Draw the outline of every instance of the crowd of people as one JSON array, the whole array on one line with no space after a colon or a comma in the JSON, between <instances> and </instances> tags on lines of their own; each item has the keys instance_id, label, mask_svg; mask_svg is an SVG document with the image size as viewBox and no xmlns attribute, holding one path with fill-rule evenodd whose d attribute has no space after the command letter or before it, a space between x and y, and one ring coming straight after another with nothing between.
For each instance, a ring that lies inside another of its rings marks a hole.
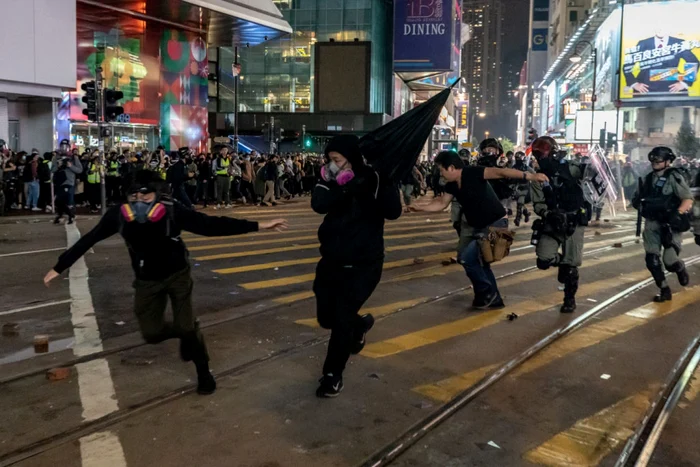
<instances>
[{"instance_id":1,"label":"crowd of people","mask_svg":"<svg viewBox=\"0 0 700 467\"><path fill-rule=\"evenodd\" d=\"M0 147L0 215L12 211L27 210L37 212L53 212L56 200L65 204L64 212L71 220L74 216L74 207L86 207L92 213L98 213L101 207L101 178L105 176L106 200L108 207L123 202L127 193L126 185L133 174L142 169L153 171L166 183L173 197L189 208L198 204L206 207L213 204L216 210L231 208L234 203L274 206L280 200L311 194L314 186L320 180L321 158L316 154L303 153L271 154L234 154L230 147L222 146L209 153L196 154L187 147L168 153L161 147L152 152L112 151L107 153L101 168L98 149L70 149L68 140L63 140L58 150L41 154L36 148L29 154L24 151L15 153Z\"/></svg>"}]
</instances>

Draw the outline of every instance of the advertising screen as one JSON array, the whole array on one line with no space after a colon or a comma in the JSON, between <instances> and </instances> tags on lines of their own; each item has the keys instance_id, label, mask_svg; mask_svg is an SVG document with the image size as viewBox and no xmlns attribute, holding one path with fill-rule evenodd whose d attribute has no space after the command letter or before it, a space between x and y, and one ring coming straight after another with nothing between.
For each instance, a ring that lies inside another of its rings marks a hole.
<instances>
[{"instance_id":1,"label":"advertising screen","mask_svg":"<svg viewBox=\"0 0 700 467\"><path fill-rule=\"evenodd\" d=\"M576 112L575 125L575 142L588 141L592 140L598 144L601 129L607 132L614 133L623 128L623 120L624 116L622 112L618 113L616 110L604 111L595 111L594 121L592 126L593 112L586 110L579 110ZM594 131L591 136L591 129Z\"/></svg>"},{"instance_id":2,"label":"advertising screen","mask_svg":"<svg viewBox=\"0 0 700 467\"><path fill-rule=\"evenodd\" d=\"M615 10L600 27L597 32L595 38L595 46L598 54L597 59L596 95L597 97L596 106L602 108L613 102L614 75L617 64L616 58L619 51L619 40L620 10Z\"/></svg>"},{"instance_id":3,"label":"advertising screen","mask_svg":"<svg viewBox=\"0 0 700 467\"><path fill-rule=\"evenodd\" d=\"M698 67L700 55L700 24L697 19L700 15L700 2L671 1L628 5L625 10L622 43L620 98L624 101L694 100L700 98L700 82L698 78Z\"/></svg>"},{"instance_id":4,"label":"advertising screen","mask_svg":"<svg viewBox=\"0 0 700 467\"><path fill-rule=\"evenodd\" d=\"M452 71L453 63L453 44L456 35L453 30L455 23L455 0L396 0L394 8L394 71L401 72Z\"/></svg>"}]
</instances>

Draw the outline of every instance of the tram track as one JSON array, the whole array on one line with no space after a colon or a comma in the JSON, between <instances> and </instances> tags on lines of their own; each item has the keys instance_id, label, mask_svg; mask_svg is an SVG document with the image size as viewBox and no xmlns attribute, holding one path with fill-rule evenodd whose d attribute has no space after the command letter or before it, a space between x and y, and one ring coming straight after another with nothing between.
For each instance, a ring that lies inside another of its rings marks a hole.
<instances>
[{"instance_id":1,"label":"tram track","mask_svg":"<svg viewBox=\"0 0 700 467\"><path fill-rule=\"evenodd\" d=\"M89 421L0 455L0 467L10 466L39 455L57 447L105 429L129 418L156 408L195 392L197 384L188 384L109 414L95 420ZM213 373L217 379L234 376L238 376L268 363L329 341L329 336L319 336L273 352L265 356ZM471 289L471 284L423 300L378 317L376 321L381 321L401 312L445 300L455 295ZM71 366L127 351L147 345L144 342L107 350L84 357L80 357L63 364L62 366ZM202 325L203 329L248 318L253 318L288 305L280 304L252 313L223 319ZM46 369L37 369L29 372L11 377L0 381L0 386L8 383L44 373ZM620 246L611 245L582 252L584 256L592 256L619 249ZM496 278L500 280L535 270L537 266L533 265L503 274ZM636 244L635 239L621 243L622 247ZM688 264L700 259L699 255L690 260ZM645 287L652 279L643 281ZM581 316L589 316L589 312ZM580 318L573 322L579 322Z\"/></svg>"},{"instance_id":2,"label":"tram track","mask_svg":"<svg viewBox=\"0 0 700 467\"><path fill-rule=\"evenodd\" d=\"M409 450L412 446L454 415L503 378L538 353L563 337L576 331L590 320L631 295L654 283L652 277L639 282L612 296L570 322L547 335L531 346L495 369L473 385L461 392L427 416L418 421L396 438L377 451L359 465L361 467L383 467L391 464ZM681 360L686 362L688 353L693 355L694 364L690 370L688 365L677 363L665 387L673 386L672 390L676 401L684 389L677 389L676 381L683 381L687 384L693 370L700 360L700 336L686 350ZM666 405L673 400L670 396L665 398L663 389L658 400L668 400L664 407L668 412L661 412L656 420L667 420L669 412ZM695 255L685 260L688 266L700 263L700 255ZM626 464L616 464L616 467L631 465L642 467L647 464ZM647 421L655 419L650 413Z\"/></svg>"},{"instance_id":3,"label":"tram track","mask_svg":"<svg viewBox=\"0 0 700 467\"><path fill-rule=\"evenodd\" d=\"M616 462L614 467L645 467L649 464L662 433L673 412L690 381L696 368L700 362L700 334L690 342L674 365L658 393L635 432L628 440Z\"/></svg>"}]
</instances>

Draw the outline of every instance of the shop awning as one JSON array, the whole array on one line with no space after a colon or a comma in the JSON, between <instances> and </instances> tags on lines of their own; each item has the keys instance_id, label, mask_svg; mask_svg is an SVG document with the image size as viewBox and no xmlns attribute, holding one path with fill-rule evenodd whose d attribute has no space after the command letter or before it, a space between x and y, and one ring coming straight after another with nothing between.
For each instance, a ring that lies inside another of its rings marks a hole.
<instances>
[{"instance_id":1,"label":"shop awning","mask_svg":"<svg viewBox=\"0 0 700 467\"><path fill-rule=\"evenodd\" d=\"M267 40L274 39L292 32L291 27L271 0L151 0L136 2L132 0L77 0L84 7L78 9L79 29L82 23L91 30L98 30L97 26L110 27L116 23L122 14L146 21L158 22L165 25L191 31L206 37L209 46L255 46Z\"/></svg>"}]
</instances>

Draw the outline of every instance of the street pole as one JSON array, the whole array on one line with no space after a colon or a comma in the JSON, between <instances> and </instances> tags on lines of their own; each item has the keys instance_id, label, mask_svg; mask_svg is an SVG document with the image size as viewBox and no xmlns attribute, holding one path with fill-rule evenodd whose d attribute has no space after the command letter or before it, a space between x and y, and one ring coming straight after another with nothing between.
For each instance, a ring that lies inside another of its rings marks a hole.
<instances>
[{"instance_id":1,"label":"street pole","mask_svg":"<svg viewBox=\"0 0 700 467\"><path fill-rule=\"evenodd\" d=\"M98 67L96 70L96 93L97 115L99 140L99 156L98 163L100 178L101 213L100 214L105 215L107 206L106 197L105 172L104 170L105 162L104 152L105 148L103 132L104 126L104 101L102 68Z\"/></svg>"},{"instance_id":2,"label":"street pole","mask_svg":"<svg viewBox=\"0 0 700 467\"><path fill-rule=\"evenodd\" d=\"M597 68L597 48L592 46L593 60L593 80L591 110L591 142L590 140L591 150L592 150L594 143L594 125L596 97L596 90Z\"/></svg>"},{"instance_id":3,"label":"street pole","mask_svg":"<svg viewBox=\"0 0 700 467\"><path fill-rule=\"evenodd\" d=\"M238 133L239 124L238 120L239 116L238 93L239 75L238 50L238 46L235 46L234 49L234 140L233 144L234 154L238 155L238 140L239 142Z\"/></svg>"}]
</instances>

